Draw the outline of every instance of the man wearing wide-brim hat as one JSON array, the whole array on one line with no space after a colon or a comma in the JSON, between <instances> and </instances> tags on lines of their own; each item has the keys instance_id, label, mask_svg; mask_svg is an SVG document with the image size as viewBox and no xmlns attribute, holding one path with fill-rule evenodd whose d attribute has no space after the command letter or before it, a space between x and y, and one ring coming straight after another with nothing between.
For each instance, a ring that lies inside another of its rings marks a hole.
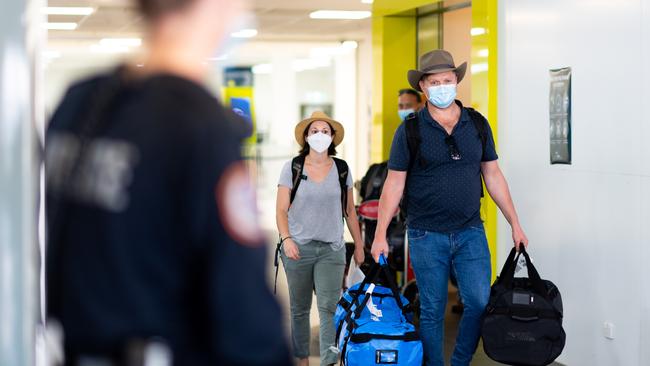
<instances>
[{"instance_id":1,"label":"man wearing wide-brim hat","mask_svg":"<svg viewBox=\"0 0 650 366\"><path fill-rule=\"evenodd\" d=\"M464 309L451 362L451 366L468 366L476 349L480 334L480 320L490 295L491 266L489 249L480 214L480 200L483 194L482 176L488 192L511 225L513 243L527 245L528 241L521 227L504 177L498 165L493 136L487 120L473 109L464 107L456 98L457 84L462 81L467 69L467 63L456 66L451 54L443 50L435 50L421 56L419 69L408 71L407 80L413 88L424 93L427 99L426 108L409 116L398 128L393 139L388 165L389 171L380 200L378 224L372 249L373 256L377 259L381 252L387 255L386 229L403 196L402 208L406 210L410 257L416 276L421 300L421 333L427 366L443 366L443 338L444 316L447 299L447 286L450 270L456 275Z\"/></svg>"}]
</instances>

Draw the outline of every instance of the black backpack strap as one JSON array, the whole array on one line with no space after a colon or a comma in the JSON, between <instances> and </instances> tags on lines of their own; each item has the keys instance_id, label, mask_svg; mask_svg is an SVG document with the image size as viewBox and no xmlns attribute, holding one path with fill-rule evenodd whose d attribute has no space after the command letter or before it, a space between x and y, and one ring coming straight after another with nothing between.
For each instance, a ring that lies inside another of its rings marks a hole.
<instances>
[{"instance_id":1,"label":"black backpack strap","mask_svg":"<svg viewBox=\"0 0 650 366\"><path fill-rule=\"evenodd\" d=\"M479 135L481 142L482 146L482 150L481 161L485 158L488 134L487 131L487 121L485 117L480 113L472 108L466 108L473 124ZM484 197L483 182L482 180L481 185L481 197ZM481 179L483 179L482 176L481 174Z\"/></svg>"},{"instance_id":2,"label":"black backpack strap","mask_svg":"<svg viewBox=\"0 0 650 366\"><path fill-rule=\"evenodd\" d=\"M414 166L416 160L419 160L420 167L426 167L426 162L420 152L421 138L418 113L413 113L406 117L404 122L407 145L409 153L409 159L406 180L400 205L400 216L405 219L407 215L408 197L408 193L407 191L409 176Z\"/></svg>"},{"instance_id":3,"label":"black backpack strap","mask_svg":"<svg viewBox=\"0 0 650 366\"><path fill-rule=\"evenodd\" d=\"M278 242L276 245L276 249L274 255L275 276L274 281L274 294L278 293L277 292L277 281L279 269L279 259L283 241L280 235L279 236Z\"/></svg>"},{"instance_id":4,"label":"black backpack strap","mask_svg":"<svg viewBox=\"0 0 650 366\"><path fill-rule=\"evenodd\" d=\"M472 108L466 108L473 123L479 135L482 145L482 160L485 156L488 135L487 130L487 121L485 117L479 112Z\"/></svg>"},{"instance_id":5,"label":"black backpack strap","mask_svg":"<svg viewBox=\"0 0 650 366\"><path fill-rule=\"evenodd\" d=\"M348 217L347 212L346 207L347 209L348 191L347 182L349 173L349 169L348 165L343 159L333 158L337 168L339 181L341 190L341 194L342 214L343 217Z\"/></svg>"},{"instance_id":6,"label":"black backpack strap","mask_svg":"<svg viewBox=\"0 0 650 366\"><path fill-rule=\"evenodd\" d=\"M292 177L292 185L290 199L290 204L292 203L295 197L298 187L303 179L306 179L306 176L304 176L303 171L305 160L305 155L300 155L293 158L291 163Z\"/></svg>"},{"instance_id":7,"label":"black backpack strap","mask_svg":"<svg viewBox=\"0 0 650 366\"><path fill-rule=\"evenodd\" d=\"M421 138L419 124L419 118L417 113L413 113L408 116L404 122L405 126L406 139L409 152L409 164L408 171L410 172L414 164L415 160L419 160L420 167L426 166L427 162L422 156L420 152Z\"/></svg>"}]
</instances>

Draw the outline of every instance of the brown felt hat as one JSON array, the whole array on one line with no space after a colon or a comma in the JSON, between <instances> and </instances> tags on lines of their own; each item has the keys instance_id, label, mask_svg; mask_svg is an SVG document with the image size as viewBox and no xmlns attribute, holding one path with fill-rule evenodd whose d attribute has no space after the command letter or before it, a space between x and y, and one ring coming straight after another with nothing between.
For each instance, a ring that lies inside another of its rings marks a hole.
<instances>
[{"instance_id":1,"label":"brown felt hat","mask_svg":"<svg viewBox=\"0 0 650 366\"><path fill-rule=\"evenodd\" d=\"M462 64L456 68L452 55L448 52L444 50L433 50L420 57L420 70L408 70L408 82L415 90L422 91L419 85L419 82L424 75L440 73L449 71L453 71L457 74L458 84L462 80L466 72L467 66L467 62L462 63Z\"/></svg>"},{"instance_id":2,"label":"brown felt hat","mask_svg":"<svg viewBox=\"0 0 650 366\"><path fill-rule=\"evenodd\" d=\"M314 111L310 117L301 121L296 125L295 130L295 137L300 146L304 146L305 142L304 135L305 130L312 122L317 121L323 121L329 123L334 130L333 139L333 143L336 147L342 142L345 133L343 125L339 122L332 119L323 112L321 111Z\"/></svg>"}]
</instances>

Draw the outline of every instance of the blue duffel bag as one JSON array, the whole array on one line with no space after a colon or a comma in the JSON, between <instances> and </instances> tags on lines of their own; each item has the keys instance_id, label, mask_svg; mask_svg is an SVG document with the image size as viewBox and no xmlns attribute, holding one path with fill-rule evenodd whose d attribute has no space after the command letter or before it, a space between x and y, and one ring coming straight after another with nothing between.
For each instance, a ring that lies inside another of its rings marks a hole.
<instances>
[{"instance_id":1,"label":"blue duffel bag","mask_svg":"<svg viewBox=\"0 0 650 366\"><path fill-rule=\"evenodd\" d=\"M379 365L386 364L402 366L421 366L423 357L422 345L418 334L412 322L412 310L407 299L400 295L389 271L385 258L381 255L379 264L374 266L364 281L351 287L342 297L338 304L333 320L337 330L338 349L341 354L341 364L350 366L361 365ZM383 272L383 284L378 281Z\"/></svg>"}]
</instances>

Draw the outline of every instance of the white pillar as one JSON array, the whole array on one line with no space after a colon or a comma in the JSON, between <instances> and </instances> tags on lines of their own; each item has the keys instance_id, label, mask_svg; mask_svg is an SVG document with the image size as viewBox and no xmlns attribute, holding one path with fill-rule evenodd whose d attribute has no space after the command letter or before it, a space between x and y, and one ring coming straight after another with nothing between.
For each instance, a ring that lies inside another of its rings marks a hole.
<instances>
[{"instance_id":1,"label":"white pillar","mask_svg":"<svg viewBox=\"0 0 650 366\"><path fill-rule=\"evenodd\" d=\"M300 119L296 90L296 76L292 66L293 57L289 55L279 54L274 54L272 60L272 94L271 96L273 108L272 112L271 125L268 129L270 135L269 138L271 145L274 146L274 155L297 155L297 145L294 140L294 128L296 124Z\"/></svg>"},{"instance_id":2,"label":"white pillar","mask_svg":"<svg viewBox=\"0 0 650 366\"><path fill-rule=\"evenodd\" d=\"M335 93L333 118L343 124L345 129L345 137L341 146L338 150L342 158L346 160L353 175L354 180L360 179L357 167L357 159L359 143L357 139L357 77L356 50L349 50L348 52L338 55L334 58L335 86Z\"/></svg>"},{"instance_id":3,"label":"white pillar","mask_svg":"<svg viewBox=\"0 0 650 366\"><path fill-rule=\"evenodd\" d=\"M14 0L3 2L0 18L0 365L34 365L34 332L37 315L36 304L36 233L35 225L37 213L34 198L37 191L35 161L35 146L36 138L33 115L33 70L27 46L28 42L27 27L34 18L25 14L36 14L27 10L31 0Z\"/></svg>"}]
</instances>

